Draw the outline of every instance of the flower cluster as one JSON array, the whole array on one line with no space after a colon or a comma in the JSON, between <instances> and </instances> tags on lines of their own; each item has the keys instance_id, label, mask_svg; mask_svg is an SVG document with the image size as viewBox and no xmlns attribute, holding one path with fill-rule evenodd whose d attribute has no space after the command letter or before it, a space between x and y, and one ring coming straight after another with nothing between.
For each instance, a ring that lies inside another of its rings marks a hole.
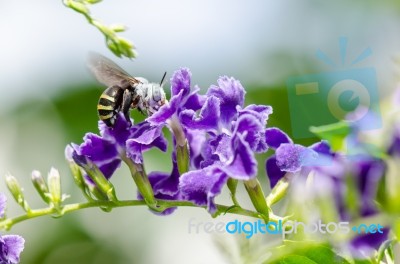
<instances>
[{"instance_id":1,"label":"flower cluster","mask_svg":"<svg viewBox=\"0 0 400 264\"><path fill-rule=\"evenodd\" d=\"M365 217L372 216L378 213L378 208L376 202L376 198L378 190L378 185L385 175L385 164L383 160L372 156L368 154L346 155L337 152L333 152L327 142L322 141L311 146L307 147L291 143L293 142L287 135L280 135L282 141L276 149L275 154L268 159L266 163L266 168L267 174L270 180L271 188L275 187L278 181L287 178L303 178L304 181L295 181L298 183L304 182L311 174L315 178L311 186L300 185L302 192L308 192L308 197L314 195L310 192L319 192L334 198L334 203L339 221L350 221ZM388 238L388 233L389 229L385 228L383 233L369 234L361 235L354 238L350 243L351 252L355 257L360 258L370 255ZM347 137L352 138L356 132L354 132ZM361 144L357 148L364 148ZM355 197L355 199L349 199L349 197Z\"/></svg>"},{"instance_id":2,"label":"flower cluster","mask_svg":"<svg viewBox=\"0 0 400 264\"><path fill-rule=\"evenodd\" d=\"M86 171L86 184L93 186L100 185L92 169L97 167L101 178L108 180L123 161L129 165L133 174L140 172L140 176L134 177L139 191L139 198L144 200L155 213L167 215L175 211L174 207L157 208L157 200L168 201L188 201L198 206L206 208L212 215L219 211L214 199L221 193L222 188L230 182L235 186L239 181L243 181L255 208L264 219L268 219L268 215L274 202L266 202L265 196L257 180L257 175L265 174L258 172L257 154L269 151L275 152L265 161L266 174L272 190L270 194L274 197L282 182L293 181L297 178L306 179L312 174L316 179L315 184L323 182L327 183L325 192L332 194L340 220L348 221L380 213L375 203L379 184L386 172L385 161L367 152L350 157L333 151L327 141L323 140L308 147L296 144L287 134L275 127L267 127L267 122L273 107L264 105L244 105L246 91L238 80L224 76L219 78L216 85L212 85L204 95L199 94L200 87L191 85L191 74L188 69L182 68L174 73L171 79L171 99L156 112L141 123L131 126L121 114L117 119L115 126L110 128L99 122L100 135L89 133L84 138L84 142L79 145L73 144L67 147L69 160L73 160ZM163 151L167 151L167 141L161 131L165 126L173 133L172 169L170 173L154 171L146 175L144 168L143 152L155 147ZM388 236L388 227L383 234L374 236L372 241L369 235L355 237L349 245L355 249L362 248L363 252L377 248ZM398 153L398 137L394 137L394 143L389 147L388 153ZM356 205L348 205L349 192L354 193ZM348 138L352 138L358 132L355 127ZM236 187L232 188L228 184L233 196ZM325 188L320 185L315 188Z\"/></svg>"}]
</instances>

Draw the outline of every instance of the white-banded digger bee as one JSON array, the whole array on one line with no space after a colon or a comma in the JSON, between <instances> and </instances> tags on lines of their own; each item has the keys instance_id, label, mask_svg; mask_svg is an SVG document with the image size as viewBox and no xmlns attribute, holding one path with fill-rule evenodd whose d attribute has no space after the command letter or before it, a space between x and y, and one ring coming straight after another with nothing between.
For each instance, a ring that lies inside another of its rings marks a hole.
<instances>
[{"instance_id":1,"label":"white-banded digger bee","mask_svg":"<svg viewBox=\"0 0 400 264\"><path fill-rule=\"evenodd\" d=\"M90 53L88 59L88 66L98 81L108 87L100 96L97 107L99 117L108 127L113 127L118 112L122 111L128 123L130 123L130 117L129 113L130 109L136 108L142 113L146 113L150 115L155 112L165 103L166 99L165 93L162 87L166 74L164 74L160 83L149 83L146 79L139 77L133 77L108 58L96 53Z\"/></svg>"}]
</instances>

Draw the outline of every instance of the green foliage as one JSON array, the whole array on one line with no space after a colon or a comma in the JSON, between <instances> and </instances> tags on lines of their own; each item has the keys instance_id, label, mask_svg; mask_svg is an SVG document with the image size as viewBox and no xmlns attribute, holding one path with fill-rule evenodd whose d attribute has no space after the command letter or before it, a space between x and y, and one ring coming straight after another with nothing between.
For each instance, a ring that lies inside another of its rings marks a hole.
<instances>
[{"instance_id":1,"label":"green foliage","mask_svg":"<svg viewBox=\"0 0 400 264\"><path fill-rule=\"evenodd\" d=\"M134 45L128 40L116 34L126 30L125 26L120 24L110 25L109 26L105 25L100 21L91 16L89 8L90 5L95 4L101 2L101 0L64 0L63 2L65 6L66 6L85 16L85 17L90 24L94 26L104 35L107 47L117 56L120 57L135 58L137 55Z\"/></svg>"},{"instance_id":2,"label":"green foliage","mask_svg":"<svg viewBox=\"0 0 400 264\"><path fill-rule=\"evenodd\" d=\"M312 132L322 139L327 140L334 151L344 150L345 146L345 140L351 131L351 130L348 123L343 121L340 121L340 122L328 125L317 127L311 127L310 130Z\"/></svg>"},{"instance_id":3,"label":"green foliage","mask_svg":"<svg viewBox=\"0 0 400 264\"><path fill-rule=\"evenodd\" d=\"M277 264L318 264L322 263L343 264L350 264L347 260L340 256L336 254L332 248L328 245L324 244L318 244L314 242L299 241L290 241L286 240L283 245L276 248L272 251L274 255L274 260L270 260L266 263Z\"/></svg>"},{"instance_id":4,"label":"green foliage","mask_svg":"<svg viewBox=\"0 0 400 264\"><path fill-rule=\"evenodd\" d=\"M393 249L394 244L398 242L395 240L387 240L381 245L378 251L377 256L376 262L379 263L385 259L385 254L386 256L386 258L390 258L390 259L393 263L394 258L394 254Z\"/></svg>"},{"instance_id":5,"label":"green foliage","mask_svg":"<svg viewBox=\"0 0 400 264\"><path fill-rule=\"evenodd\" d=\"M318 141L317 137L312 138L294 139L291 126L290 117L288 97L287 93L286 86L282 85L283 86L275 86L271 87L261 86L245 86L249 89L246 92L246 104L259 104L268 105L272 106L273 110L273 114L269 116L268 123L268 127L277 127L286 132L296 143L301 144L307 146L312 144ZM262 159L266 160L264 155L260 155Z\"/></svg>"}]
</instances>

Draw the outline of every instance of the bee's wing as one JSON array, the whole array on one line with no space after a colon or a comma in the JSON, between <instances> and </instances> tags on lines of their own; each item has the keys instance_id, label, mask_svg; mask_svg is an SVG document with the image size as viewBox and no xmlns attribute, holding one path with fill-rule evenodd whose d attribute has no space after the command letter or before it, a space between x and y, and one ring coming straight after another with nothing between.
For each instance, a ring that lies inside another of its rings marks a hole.
<instances>
[{"instance_id":1,"label":"bee's wing","mask_svg":"<svg viewBox=\"0 0 400 264\"><path fill-rule=\"evenodd\" d=\"M109 59L97 53L91 52L88 57L88 67L95 76L98 81L106 86L121 85L127 81L132 84L136 84L140 83L140 81L131 76L125 71L115 63Z\"/></svg>"}]
</instances>

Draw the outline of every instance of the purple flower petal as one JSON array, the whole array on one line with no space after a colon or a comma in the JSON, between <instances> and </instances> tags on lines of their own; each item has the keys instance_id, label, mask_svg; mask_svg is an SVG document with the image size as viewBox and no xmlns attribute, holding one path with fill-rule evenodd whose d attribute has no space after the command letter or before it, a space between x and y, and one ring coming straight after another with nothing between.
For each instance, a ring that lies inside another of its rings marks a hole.
<instances>
[{"instance_id":1,"label":"purple flower petal","mask_svg":"<svg viewBox=\"0 0 400 264\"><path fill-rule=\"evenodd\" d=\"M214 164L217 161L219 161L218 155L214 153L217 146L219 137L216 138L212 137L210 139L209 137L203 145L202 152L201 150L202 159L200 162L200 168L204 168Z\"/></svg>"},{"instance_id":2,"label":"purple flower petal","mask_svg":"<svg viewBox=\"0 0 400 264\"><path fill-rule=\"evenodd\" d=\"M182 102L183 92L185 91L181 90L178 94L173 96L170 100L169 103L165 103L159 110L145 120L151 124L154 125L162 125L176 113L180 106Z\"/></svg>"},{"instance_id":3,"label":"purple flower petal","mask_svg":"<svg viewBox=\"0 0 400 264\"><path fill-rule=\"evenodd\" d=\"M191 110L196 111L202 108L207 98L207 96L203 95L199 95L198 92L201 89L197 86L196 85L191 93L190 93L185 102L183 105L182 109L187 109Z\"/></svg>"},{"instance_id":4,"label":"purple flower petal","mask_svg":"<svg viewBox=\"0 0 400 264\"><path fill-rule=\"evenodd\" d=\"M120 166L121 165L121 161L120 159L116 159L114 160L110 160L109 162L97 165L98 167L105 177L105 178L109 179L113 174Z\"/></svg>"},{"instance_id":5,"label":"purple flower petal","mask_svg":"<svg viewBox=\"0 0 400 264\"><path fill-rule=\"evenodd\" d=\"M153 126L147 122L143 122L137 125L136 125L129 140L133 140L140 144L147 145L151 144L155 139L161 136L162 136L162 126Z\"/></svg>"},{"instance_id":6,"label":"purple flower petal","mask_svg":"<svg viewBox=\"0 0 400 264\"><path fill-rule=\"evenodd\" d=\"M220 116L220 104L219 99L213 96L209 96L201 109L199 116L197 118L195 111L191 110L185 110L180 113L179 117L182 123L186 128L195 129L199 129L207 131L210 130L217 130Z\"/></svg>"},{"instance_id":7,"label":"purple flower petal","mask_svg":"<svg viewBox=\"0 0 400 264\"><path fill-rule=\"evenodd\" d=\"M142 145L133 140L128 140L126 144L126 153L127 157L131 159L134 163L138 164L142 164L143 162L142 149Z\"/></svg>"},{"instance_id":8,"label":"purple flower petal","mask_svg":"<svg viewBox=\"0 0 400 264\"><path fill-rule=\"evenodd\" d=\"M232 150L234 153L232 160L228 162L225 167L220 169L223 170L232 178L242 180L248 180L252 178L256 177L257 171L257 162L251 149L249 145L242 139L241 135L237 134L232 138L231 145L232 143Z\"/></svg>"},{"instance_id":9,"label":"purple flower petal","mask_svg":"<svg viewBox=\"0 0 400 264\"><path fill-rule=\"evenodd\" d=\"M163 151L167 151L167 141L164 137L162 133L162 126L151 126L148 122L144 122L136 126L136 129L132 133L131 138L126 141L126 155L136 163L140 164L144 162L143 161L142 153L154 147L158 147Z\"/></svg>"},{"instance_id":10,"label":"purple flower petal","mask_svg":"<svg viewBox=\"0 0 400 264\"><path fill-rule=\"evenodd\" d=\"M5 263L10 264L19 263L20 257L21 252L23 251L24 247L25 240L20 236L16 235L5 235L0 238L0 257L1 263Z\"/></svg>"},{"instance_id":11,"label":"purple flower petal","mask_svg":"<svg viewBox=\"0 0 400 264\"><path fill-rule=\"evenodd\" d=\"M0 218L3 218L5 216L5 212L6 208L7 198L5 194L4 193L0 193Z\"/></svg>"},{"instance_id":12,"label":"purple flower petal","mask_svg":"<svg viewBox=\"0 0 400 264\"><path fill-rule=\"evenodd\" d=\"M232 159L233 155L231 144L231 137L223 133L222 133L209 142L211 143L209 144L216 146L214 152L214 154L218 156L220 161L224 163L231 159Z\"/></svg>"},{"instance_id":13,"label":"purple flower petal","mask_svg":"<svg viewBox=\"0 0 400 264\"><path fill-rule=\"evenodd\" d=\"M309 166L313 164L313 161L317 160L318 155L315 151L300 145L294 144L290 144L286 143L280 145L276 151L276 155L277 165L281 170L289 172L296 172L300 171L301 167L305 165Z\"/></svg>"},{"instance_id":14,"label":"purple flower petal","mask_svg":"<svg viewBox=\"0 0 400 264\"><path fill-rule=\"evenodd\" d=\"M212 167L208 167L208 168L200 170L192 171L186 173L182 175L180 179L179 188L181 191L183 199L190 201L200 206L207 206L208 211L212 214L216 212L216 207L214 202L214 198L221 192L222 188L228 180L228 176L223 172L218 169Z\"/></svg>"},{"instance_id":15,"label":"purple flower petal","mask_svg":"<svg viewBox=\"0 0 400 264\"><path fill-rule=\"evenodd\" d=\"M244 114L239 117L235 124L235 129L233 134L240 133L253 151L260 153L268 151L268 147L265 141L264 128L260 121L253 115L249 114Z\"/></svg>"},{"instance_id":16,"label":"purple flower petal","mask_svg":"<svg viewBox=\"0 0 400 264\"><path fill-rule=\"evenodd\" d=\"M162 172L152 172L148 175L149 179L154 191L154 194L157 199L172 200L177 200L179 197L179 191L178 187L179 183L179 178L180 176L176 162L174 160L173 164L173 168L170 174ZM161 213L155 213L161 215L168 215L172 213L176 210L176 206L165 210ZM142 197L139 198L142 199Z\"/></svg>"},{"instance_id":17,"label":"purple flower petal","mask_svg":"<svg viewBox=\"0 0 400 264\"><path fill-rule=\"evenodd\" d=\"M183 97L187 96L190 92L191 78L191 73L189 69L187 68L182 68L176 71L175 71L171 79L170 78L171 86L171 96L174 96L179 94L182 89L183 91Z\"/></svg>"},{"instance_id":18,"label":"purple flower petal","mask_svg":"<svg viewBox=\"0 0 400 264\"><path fill-rule=\"evenodd\" d=\"M112 143L117 143L118 147L119 148L123 148L125 144L125 141L129 138L131 131L130 133L131 124L128 123L122 113L118 113L115 123L113 127L110 127L106 126L104 122L100 121L99 122L99 128L100 134L104 139L109 141Z\"/></svg>"},{"instance_id":19,"label":"purple flower petal","mask_svg":"<svg viewBox=\"0 0 400 264\"><path fill-rule=\"evenodd\" d=\"M271 156L266 162L266 172L269 179L271 189L275 186L280 179L283 178L286 173L285 171L280 170L280 169L277 165L277 161L275 156Z\"/></svg>"},{"instance_id":20,"label":"purple flower petal","mask_svg":"<svg viewBox=\"0 0 400 264\"><path fill-rule=\"evenodd\" d=\"M330 145L326 142L328 141L320 141L308 147L310 149L318 153L318 158L315 159L311 161L312 162L307 165L312 166L319 166L319 167L332 165L334 156L335 155L331 150Z\"/></svg>"},{"instance_id":21,"label":"purple flower petal","mask_svg":"<svg viewBox=\"0 0 400 264\"><path fill-rule=\"evenodd\" d=\"M65 157L67 161L72 162L73 160L72 156L74 151L74 148L69 144L68 144L65 149Z\"/></svg>"},{"instance_id":22,"label":"purple flower petal","mask_svg":"<svg viewBox=\"0 0 400 264\"><path fill-rule=\"evenodd\" d=\"M192 130L188 129L186 133L187 138L189 146L190 154L190 159L191 165L195 168L200 168L200 163L203 159L201 153L204 143L206 140L206 133L200 130Z\"/></svg>"},{"instance_id":23,"label":"purple flower petal","mask_svg":"<svg viewBox=\"0 0 400 264\"><path fill-rule=\"evenodd\" d=\"M158 199L157 194L162 194L171 198L171 197L175 197L178 193L179 175L177 168L176 167L171 174L169 174L161 172L151 172L148 177L153 187L155 195Z\"/></svg>"},{"instance_id":24,"label":"purple flower petal","mask_svg":"<svg viewBox=\"0 0 400 264\"><path fill-rule=\"evenodd\" d=\"M239 116L246 114L250 114L257 118L260 122L263 127L267 124L266 123L267 119L268 121L269 115L273 113L273 110L271 106L260 105L256 105L253 104L249 105L243 109L239 109L238 112L239 112Z\"/></svg>"},{"instance_id":25,"label":"purple flower petal","mask_svg":"<svg viewBox=\"0 0 400 264\"><path fill-rule=\"evenodd\" d=\"M374 214L377 212L377 207L375 202L375 198L377 193L378 188L378 184L381 179L384 175L386 167L384 162L382 160L372 159L367 159L354 162L353 173L361 198L361 205L360 212L361 216L366 216Z\"/></svg>"},{"instance_id":26,"label":"purple flower petal","mask_svg":"<svg viewBox=\"0 0 400 264\"><path fill-rule=\"evenodd\" d=\"M265 139L268 146L274 149L277 149L281 144L288 143L292 143L292 141L288 135L281 130L277 128L269 128L265 130Z\"/></svg>"},{"instance_id":27,"label":"purple flower petal","mask_svg":"<svg viewBox=\"0 0 400 264\"><path fill-rule=\"evenodd\" d=\"M376 232L377 233L362 234L354 238L351 242L350 246L351 254L357 258L362 258L371 257L379 248L382 244L382 243L388 239L389 229L390 228L383 228L382 233Z\"/></svg>"},{"instance_id":28,"label":"purple flower petal","mask_svg":"<svg viewBox=\"0 0 400 264\"><path fill-rule=\"evenodd\" d=\"M211 96L213 95L220 99L220 104L221 120L224 124L229 126L231 121L236 117L237 113L237 106L243 107L244 101L245 91L240 82L232 78L228 78L227 76L223 76L218 79L218 86L213 85L208 89L207 96Z\"/></svg>"},{"instance_id":29,"label":"purple flower petal","mask_svg":"<svg viewBox=\"0 0 400 264\"><path fill-rule=\"evenodd\" d=\"M75 151L72 154L72 159L80 166L86 166L89 162L93 162L97 166L108 180L120 165L121 160L117 151L112 143L94 134L90 133L85 135L84 139L85 141L79 146L75 144L71 144ZM91 182L90 178L84 177L87 179Z\"/></svg>"},{"instance_id":30,"label":"purple flower petal","mask_svg":"<svg viewBox=\"0 0 400 264\"><path fill-rule=\"evenodd\" d=\"M103 138L97 135L91 133L87 133L84 138L84 142L79 146L79 150L78 155L84 155L88 158L95 163L117 158L119 155L116 147L114 143Z\"/></svg>"},{"instance_id":31,"label":"purple flower petal","mask_svg":"<svg viewBox=\"0 0 400 264\"><path fill-rule=\"evenodd\" d=\"M328 156L333 156L334 153L331 150L331 148L327 141L320 141L308 147L320 154L322 154Z\"/></svg>"}]
</instances>

